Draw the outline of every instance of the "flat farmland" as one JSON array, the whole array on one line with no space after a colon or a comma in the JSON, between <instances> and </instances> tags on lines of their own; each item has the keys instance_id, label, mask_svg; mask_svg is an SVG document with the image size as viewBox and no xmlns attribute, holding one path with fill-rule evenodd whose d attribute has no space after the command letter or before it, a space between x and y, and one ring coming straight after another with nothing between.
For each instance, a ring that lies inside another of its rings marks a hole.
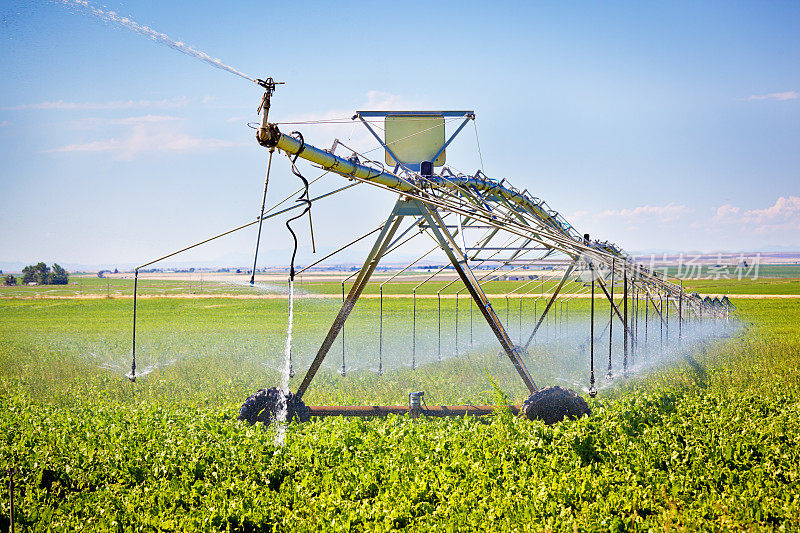
<instances>
[{"instance_id":1,"label":"flat farmland","mask_svg":"<svg viewBox=\"0 0 800 533\"><path fill-rule=\"evenodd\" d=\"M800 521L800 301L780 299L732 299L737 308L735 322L694 340L687 325L681 347L660 348L652 321L648 347L642 346L629 378L620 377L620 345L613 344L614 378L589 402L593 416L552 426L520 419L502 411L488 417L417 420L396 416L380 419L317 419L288 426L285 446L276 446L272 428L245 425L235 419L243 398L258 388L278 384L286 325L286 299L152 298L140 302L140 380L130 384L130 298L57 299L43 298L0 298L0 452L4 464L15 468L17 527L33 530L226 530L230 531L448 529L478 528L495 530L798 529ZM411 338L411 298L386 299L381 323L379 299L361 301L345 330L344 349L338 340L305 398L311 405L402 404L410 390L424 390L431 403L519 403L527 393L474 315L470 333L470 306L461 300L456 328L454 299L445 300L443 357L439 357L436 298L417 301L417 339ZM560 384L581 391L587 386L588 360L580 346L586 335L588 301L573 301L561 322L550 324L525 357L540 386ZM338 307L337 298L317 299L296 300L294 389ZM499 298L494 305L515 339L525 337L535 315L532 301L507 303ZM598 374L605 374L608 336L598 354ZM379 341L384 349L384 374L376 373ZM3 498L3 520L8 521L8 499ZM339 375L343 353L347 372ZM419 363L411 369L413 348ZM375 334L383 323L384 341ZM677 342L674 322L669 337Z\"/></svg>"}]
</instances>

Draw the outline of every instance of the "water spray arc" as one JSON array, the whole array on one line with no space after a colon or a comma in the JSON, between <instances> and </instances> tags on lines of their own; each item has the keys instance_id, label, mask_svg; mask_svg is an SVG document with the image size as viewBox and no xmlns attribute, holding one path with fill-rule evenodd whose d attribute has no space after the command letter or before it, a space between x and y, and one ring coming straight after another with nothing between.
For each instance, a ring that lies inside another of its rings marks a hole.
<instances>
[{"instance_id":1,"label":"water spray arc","mask_svg":"<svg viewBox=\"0 0 800 533\"><path fill-rule=\"evenodd\" d=\"M140 24L128 17L120 15L116 12L98 7L87 0L56 0L57 4L84 12L106 22L131 30L153 41L167 46L173 49L203 62L215 68L225 71L248 81L257 83L260 81L249 76L213 57L185 43L171 39L170 37L147 26Z\"/></svg>"}]
</instances>

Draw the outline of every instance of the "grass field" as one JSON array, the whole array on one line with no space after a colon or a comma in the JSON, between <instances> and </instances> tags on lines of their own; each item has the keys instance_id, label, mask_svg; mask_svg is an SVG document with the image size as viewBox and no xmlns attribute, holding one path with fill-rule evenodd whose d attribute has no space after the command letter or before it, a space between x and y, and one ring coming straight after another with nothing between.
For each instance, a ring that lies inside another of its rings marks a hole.
<instances>
[{"instance_id":1,"label":"grass field","mask_svg":"<svg viewBox=\"0 0 800 533\"><path fill-rule=\"evenodd\" d=\"M734 265L702 265L694 266L690 265L661 267L656 267L657 271L664 272L671 276L695 278L695 277L712 279L719 278L731 280L751 279L757 274L757 278L800 278L800 264L759 264L757 271L753 262L753 258L749 258L751 264L740 268Z\"/></svg>"},{"instance_id":2,"label":"grass field","mask_svg":"<svg viewBox=\"0 0 800 533\"><path fill-rule=\"evenodd\" d=\"M799 529L800 509L800 302L793 300L735 300L741 325L731 337L717 337L665 355L665 363L627 379L618 378L591 402L593 417L549 427L501 413L485 419L324 419L289 427L286 447L275 447L272 429L246 426L235 420L239 404L254 389L277 383L286 325L285 300L145 299L140 309L140 371L150 366L151 372L133 386L126 378L130 351L130 300L27 300L0 298L0 449L3 465L16 467L17 525L32 530L204 531L412 530L618 530ZM504 394L517 403L526 393L476 322L472 350L467 339L468 308L461 302L458 347L452 336L454 309L447 307L445 360L437 362L433 328L436 300L420 301L419 369L409 369L409 337L387 338L386 373L380 377L374 372L377 301L364 300L345 331L348 374L340 377L336 350L305 397L310 404L401 403L409 390L423 390L435 403L494 402ZM560 332L555 325L533 347L528 362L541 385L569 383L578 390L586 384L586 355L546 340ZM297 367L303 369L336 310L336 300L299 301L295 328ZM386 301L384 323L408 334L410 300ZM561 332L571 345L579 345L584 326L581 303L576 302ZM8 517L7 492L3 493L3 523ZM498 315L514 312L497 302Z\"/></svg>"},{"instance_id":3,"label":"grass field","mask_svg":"<svg viewBox=\"0 0 800 533\"><path fill-rule=\"evenodd\" d=\"M255 289L245 284L203 280L198 273L191 280L140 279L137 293L147 296L172 296L189 294L209 296L222 295L252 295L287 292L286 283L275 284L269 283ZM133 296L133 279L101 278L88 276L72 277L69 286L0 286L0 297L38 297L83 296L112 297ZM756 294L800 295L800 278L784 277L765 277L757 279L688 279L683 282L686 292L696 291L705 294L724 294L733 295ZM512 294L518 296L534 297L538 294L552 292L558 284L558 280L541 282L493 280L483 284L485 292L492 294ZM419 295L453 295L457 293L466 298L467 294L460 282L455 283L433 280L422 285L415 291ZM304 281L300 275L296 283L297 289L311 293L341 296L342 284L335 281ZM411 295L421 282L393 281L383 285L383 294L388 295ZM374 295L381 294L381 282L367 283L364 293ZM569 283L564 288L565 293L586 291L579 284ZM349 290L353 280L348 280L344 289ZM479 278L486 273L477 272Z\"/></svg>"}]
</instances>

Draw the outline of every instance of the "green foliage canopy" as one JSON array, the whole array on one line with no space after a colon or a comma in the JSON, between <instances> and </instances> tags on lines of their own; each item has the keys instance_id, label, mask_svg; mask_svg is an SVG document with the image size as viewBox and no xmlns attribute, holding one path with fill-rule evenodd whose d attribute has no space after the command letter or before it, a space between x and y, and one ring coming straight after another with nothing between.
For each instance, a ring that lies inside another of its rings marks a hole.
<instances>
[{"instance_id":1,"label":"green foliage canopy","mask_svg":"<svg viewBox=\"0 0 800 533\"><path fill-rule=\"evenodd\" d=\"M43 262L40 262L35 265L29 265L23 268L23 284L27 284L33 282L43 285L66 285L68 282L68 274L66 270L56 263L53 264L52 269Z\"/></svg>"}]
</instances>

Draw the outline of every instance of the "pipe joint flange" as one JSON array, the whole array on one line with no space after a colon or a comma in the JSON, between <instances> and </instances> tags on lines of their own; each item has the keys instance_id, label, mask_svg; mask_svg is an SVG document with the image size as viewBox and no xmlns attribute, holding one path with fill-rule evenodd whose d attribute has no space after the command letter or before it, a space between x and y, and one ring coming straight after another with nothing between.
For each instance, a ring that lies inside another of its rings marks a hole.
<instances>
[{"instance_id":1,"label":"pipe joint flange","mask_svg":"<svg viewBox=\"0 0 800 533\"><path fill-rule=\"evenodd\" d=\"M256 134L256 139L261 146L272 148L276 147L280 138L281 134L277 124L270 123L264 128L259 128Z\"/></svg>"}]
</instances>

